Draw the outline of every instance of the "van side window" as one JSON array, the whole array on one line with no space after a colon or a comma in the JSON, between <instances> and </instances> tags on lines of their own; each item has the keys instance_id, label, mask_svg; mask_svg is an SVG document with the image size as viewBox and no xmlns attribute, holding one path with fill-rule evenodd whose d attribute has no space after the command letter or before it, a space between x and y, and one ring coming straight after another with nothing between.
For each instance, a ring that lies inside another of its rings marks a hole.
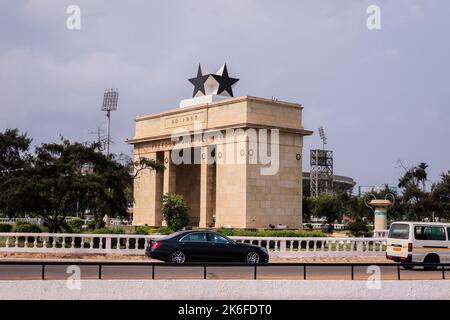
<instances>
[{"instance_id":1,"label":"van side window","mask_svg":"<svg viewBox=\"0 0 450 320\"><path fill-rule=\"evenodd\" d=\"M447 230L447 238L450 242L450 227L448 227Z\"/></svg>"},{"instance_id":2,"label":"van side window","mask_svg":"<svg viewBox=\"0 0 450 320\"><path fill-rule=\"evenodd\" d=\"M445 241L446 239L445 232L445 228L441 227L423 226L417 226L414 228L415 234L415 239L420 240L428 240L441 241Z\"/></svg>"}]
</instances>

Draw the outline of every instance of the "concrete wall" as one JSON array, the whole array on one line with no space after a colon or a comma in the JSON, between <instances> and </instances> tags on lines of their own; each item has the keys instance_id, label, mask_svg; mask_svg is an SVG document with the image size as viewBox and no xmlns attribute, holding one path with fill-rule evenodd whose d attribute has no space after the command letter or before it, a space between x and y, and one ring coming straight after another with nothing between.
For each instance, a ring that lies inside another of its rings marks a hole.
<instances>
[{"instance_id":1,"label":"concrete wall","mask_svg":"<svg viewBox=\"0 0 450 320\"><path fill-rule=\"evenodd\" d=\"M286 225L290 228L302 229L302 185L301 181L302 163L301 158L297 160L297 154L300 158L302 154L303 137L296 134L280 132L279 155L279 166L277 174L273 175L261 175L261 168L269 166L260 164L250 164L247 168L247 228L269 228L269 225L274 225L281 224ZM271 165L276 168L274 164Z\"/></svg>"},{"instance_id":2,"label":"concrete wall","mask_svg":"<svg viewBox=\"0 0 450 320\"><path fill-rule=\"evenodd\" d=\"M368 289L366 281L342 281L327 280L303 281L281 280L274 281L262 280L168 280L86 280L82 281L80 290L75 289L69 290L66 281L15 280L11 281L0 281L0 300L13 299L167 299L171 300L184 299L231 299L235 300L244 299L369 299L450 299L450 280L421 280L381 281L381 289Z\"/></svg>"}]
</instances>

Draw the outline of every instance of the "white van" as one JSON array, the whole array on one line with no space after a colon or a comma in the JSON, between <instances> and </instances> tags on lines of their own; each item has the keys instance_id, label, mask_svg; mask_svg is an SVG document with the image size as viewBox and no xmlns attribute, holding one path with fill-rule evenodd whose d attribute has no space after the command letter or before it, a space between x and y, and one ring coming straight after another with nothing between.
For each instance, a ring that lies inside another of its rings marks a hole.
<instances>
[{"instance_id":1,"label":"white van","mask_svg":"<svg viewBox=\"0 0 450 320\"><path fill-rule=\"evenodd\" d=\"M396 222L391 224L389 231L387 242L386 258L397 262L440 263L446 263L450 262L450 223L436 223L414 222ZM437 266L427 266L426 269L435 269ZM412 269L412 265L407 267Z\"/></svg>"}]
</instances>

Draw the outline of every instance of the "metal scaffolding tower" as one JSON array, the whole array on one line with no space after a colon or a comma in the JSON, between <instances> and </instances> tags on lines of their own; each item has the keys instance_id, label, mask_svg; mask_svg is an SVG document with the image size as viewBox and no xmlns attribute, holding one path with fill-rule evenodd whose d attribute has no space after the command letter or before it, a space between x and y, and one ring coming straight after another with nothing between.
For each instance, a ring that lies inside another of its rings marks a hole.
<instances>
[{"instance_id":1,"label":"metal scaffolding tower","mask_svg":"<svg viewBox=\"0 0 450 320\"><path fill-rule=\"evenodd\" d=\"M311 169L310 176L310 188L311 196L317 196L323 193L333 192L333 151L327 150L315 149L310 151L310 165Z\"/></svg>"}]
</instances>

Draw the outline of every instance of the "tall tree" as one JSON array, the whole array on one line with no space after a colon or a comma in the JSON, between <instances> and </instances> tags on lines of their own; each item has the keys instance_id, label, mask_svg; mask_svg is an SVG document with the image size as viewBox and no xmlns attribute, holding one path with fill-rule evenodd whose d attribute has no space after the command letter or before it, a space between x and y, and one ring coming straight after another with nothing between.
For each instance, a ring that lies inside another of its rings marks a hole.
<instances>
[{"instance_id":1,"label":"tall tree","mask_svg":"<svg viewBox=\"0 0 450 320\"><path fill-rule=\"evenodd\" d=\"M450 220L450 171L446 171L448 172L441 174L441 180L434 185L432 197L433 197L437 204L436 213L441 217L445 219Z\"/></svg>"},{"instance_id":2,"label":"tall tree","mask_svg":"<svg viewBox=\"0 0 450 320\"><path fill-rule=\"evenodd\" d=\"M21 202L16 186L18 185L24 170L29 166L29 161L30 159L28 153L29 147L32 140L26 136L28 134L20 134L18 129L6 129L4 133L0 132L0 212L8 214L11 218L17 210L17 205Z\"/></svg>"},{"instance_id":3,"label":"tall tree","mask_svg":"<svg viewBox=\"0 0 450 320\"><path fill-rule=\"evenodd\" d=\"M426 191L425 184L427 180L427 171L428 165L422 162L418 165L410 168L406 168L402 165L405 170L404 174L400 177L398 186L402 188L403 194L404 209L405 209L407 218L410 220L420 220L426 217L432 218L434 213L438 206L438 204L433 196L433 187L431 192Z\"/></svg>"}]
</instances>

